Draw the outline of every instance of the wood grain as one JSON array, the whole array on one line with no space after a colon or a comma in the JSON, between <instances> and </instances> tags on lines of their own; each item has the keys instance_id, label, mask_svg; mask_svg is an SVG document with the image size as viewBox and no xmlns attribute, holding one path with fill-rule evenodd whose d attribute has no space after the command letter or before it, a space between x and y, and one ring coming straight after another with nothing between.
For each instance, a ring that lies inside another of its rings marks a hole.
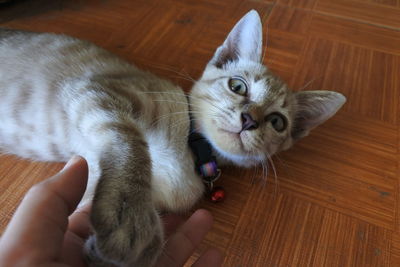
<instances>
[{"instance_id":1,"label":"wood grain","mask_svg":"<svg viewBox=\"0 0 400 267\"><path fill-rule=\"evenodd\" d=\"M400 1L396 0L218 0L171 0L59 1L34 0L7 4L0 9L0 26L40 31L61 32L91 41L144 68L169 79L189 90L191 85L191 77L197 78L215 50L238 19L250 9L256 9L263 19L266 54L263 61L295 90L333 90L341 92L349 98L347 104L335 117L314 131L292 149L273 157L277 178L270 167L267 177L261 167L245 170L232 167L223 169L223 178L218 183L226 188L227 198L224 203L214 204L203 201L197 206L209 209L215 217L214 227L190 261L194 262L197 256L209 246L215 246L225 253L225 266L400 266L400 207L399 203L400 151L400 121L399 114L400 84ZM0 233L4 230L16 207L27 190L34 184L54 174L62 167L63 163L39 163L22 160L10 155L2 155L0 161Z\"/></svg>"}]
</instances>

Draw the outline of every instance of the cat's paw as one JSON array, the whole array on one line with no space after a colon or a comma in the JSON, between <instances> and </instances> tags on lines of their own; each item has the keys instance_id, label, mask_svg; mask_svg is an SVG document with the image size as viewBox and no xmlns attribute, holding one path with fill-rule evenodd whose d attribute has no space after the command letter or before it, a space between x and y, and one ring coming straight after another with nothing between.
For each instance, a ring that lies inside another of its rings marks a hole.
<instances>
[{"instance_id":1,"label":"cat's paw","mask_svg":"<svg viewBox=\"0 0 400 267\"><path fill-rule=\"evenodd\" d=\"M154 265L162 250L163 242L163 233L159 217L154 208L146 208L142 211L137 208L125 208L120 212L118 222L102 226L96 223L95 232L87 241L85 245L85 250L90 266L140 266L145 267Z\"/></svg>"}]
</instances>

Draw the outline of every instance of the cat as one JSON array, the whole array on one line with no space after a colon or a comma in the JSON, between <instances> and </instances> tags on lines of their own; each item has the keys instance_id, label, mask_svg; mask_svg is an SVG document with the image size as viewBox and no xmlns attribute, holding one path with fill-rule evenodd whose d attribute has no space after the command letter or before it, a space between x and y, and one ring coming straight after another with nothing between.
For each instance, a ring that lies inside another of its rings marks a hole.
<instances>
[{"instance_id":1,"label":"cat","mask_svg":"<svg viewBox=\"0 0 400 267\"><path fill-rule=\"evenodd\" d=\"M86 158L89 165L89 181L84 200L93 200L91 216L93 235L86 241L85 250L91 266L152 266L162 251L164 240L158 211L177 212L189 210L203 194L205 187L195 167L196 159L188 144L189 128L205 137L220 163L249 167L265 162L272 154L289 148L312 129L333 116L347 100L341 93L326 91L292 91L261 62L262 46L262 25L258 12L251 10L234 27L207 65L200 79L196 81L188 95L178 86L139 69L91 43L63 35L0 29L0 148L5 152L36 160L49 161L65 161L73 155L78 154Z\"/></svg>"}]
</instances>

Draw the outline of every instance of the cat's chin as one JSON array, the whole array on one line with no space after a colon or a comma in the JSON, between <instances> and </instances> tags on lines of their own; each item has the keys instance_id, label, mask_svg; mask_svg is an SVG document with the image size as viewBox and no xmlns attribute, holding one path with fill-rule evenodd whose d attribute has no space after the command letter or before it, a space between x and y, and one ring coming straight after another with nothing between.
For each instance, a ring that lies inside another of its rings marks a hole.
<instances>
[{"instance_id":1,"label":"cat's chin","mask_svg":"<svg viewBox=\"0 0 400 267\"><path fill-rule=\"evenodd\" d=\"M237 158L241 160L241 161L245 160L249 158L252 160L256 159L263 158L255 152L256 149L252 147L252 143L246 140L247 137L245 131L235 132L220 128L219 127L218 131L220 135L219 139L223 139L225 146L228 142L228 150L222 149L225 156L228 157L232 155L235 159ZM217 145L217 146L221 152L221 148Z\"/></svg>"},{"instance_id":2,"label":"cat's chin","mask_svg":"<svg viewBox=\"0 0 400 267\"><path fill-rule=\"evenodd\" d=\"M252 167L261 163L265 161L265 157L263 156L255 156L257 155L250 156L238 155L230 154L224 151L214 147L215 154L217 158L219 165L234 165L247 168Z\"/></svg>"},{"instance_id":3,"label":"cat's chin","mask_svg":"<svg viewBox=\"0 0 400 267\"><path fill-rule=\"evenodd\" d=\"M214 150L217 157L219 163L224 165L228 164L232 164L243 167L251 167L257 165L265 160L265 156L260 154L252 154L247 151L245 151L243 141L240 135L240 133L234 132L219 128L217 130L218 136L214 132L213 138L206 134L205 135L211 144Z\"/></svg>"},{"instance_id":4,"label":"cat's chin","mask_svg":"<svg viewBox=\"0 0 400 267\"><path fill-rule=\"evenodd\" d=\"M235 154L231 153L224 150L215 145L212 145L215 153L214 153L216 157L219 164L222 165L234 165L242 167L251 167L259 164L265 161L265 156L263 155L253 155L245 154L247 155Z\"/></svg>"}]
</instances>

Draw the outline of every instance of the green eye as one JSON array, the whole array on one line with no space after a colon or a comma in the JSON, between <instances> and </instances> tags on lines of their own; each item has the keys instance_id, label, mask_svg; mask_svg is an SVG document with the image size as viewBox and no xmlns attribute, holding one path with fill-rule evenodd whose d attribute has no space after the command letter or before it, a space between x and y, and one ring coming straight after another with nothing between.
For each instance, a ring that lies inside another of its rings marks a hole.
<instances>
[{"instance_id":1,"label":"green eye","mask_svg":"<svg viewBox=\"0 0 400 267\"><path fill-rule=\"evenodd\" d=\"M248 91L246 83L240 78L231 78L228 82L228 83L230 90L237 94L244 96L246 96Z\"/></svg>"},{"instance_id":2,"label":"green eye","mask_svg":"<svg viewBox=\"0 0 400 267\"><path fill-rule=\"evenodd\" d=\"M272 113L265 118L265 121L270 122L273 127L277 132L281 132L285 130L287 127L287 121L285 117L282 114L278 113L274 112L276 113Z\"/></svg>"}]
</instances>

